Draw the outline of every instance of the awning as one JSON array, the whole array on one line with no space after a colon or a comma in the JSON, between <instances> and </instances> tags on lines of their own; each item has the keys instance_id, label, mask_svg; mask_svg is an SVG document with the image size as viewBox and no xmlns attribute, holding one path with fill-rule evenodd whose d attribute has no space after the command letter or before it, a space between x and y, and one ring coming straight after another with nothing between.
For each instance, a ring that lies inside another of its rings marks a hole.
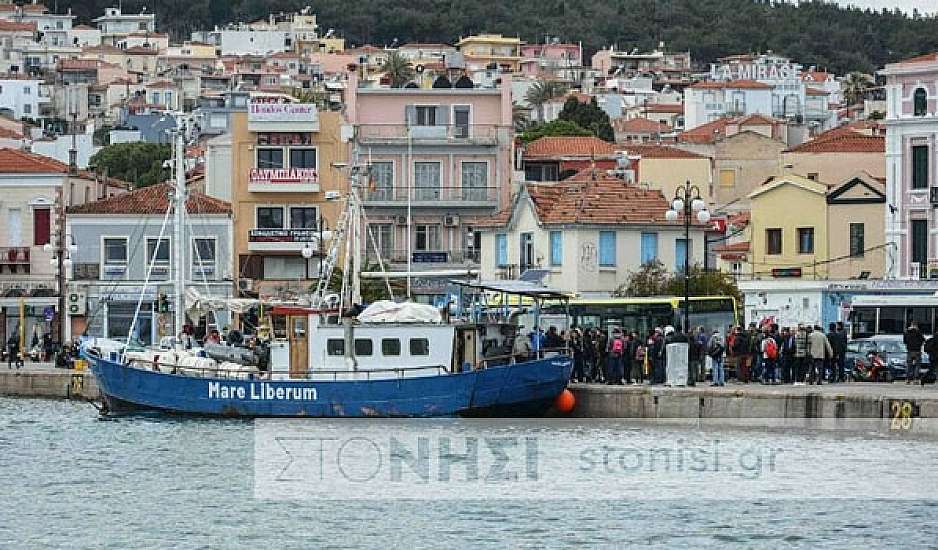
<instances>
[{"instance_id":1,"label":"awning","mask_svg":"<svg viewBox=\"0 0 938 550\"><path fill-rule=\"evenodd\" d=\"M236 313L245 313L262 302L256 299L224 298L219 297L203 296L196 288L190 287L186 289L185 297L186 307L187 311L193 311L203 314L217 310L227 310Z\"/></svg>"}]
</instances>

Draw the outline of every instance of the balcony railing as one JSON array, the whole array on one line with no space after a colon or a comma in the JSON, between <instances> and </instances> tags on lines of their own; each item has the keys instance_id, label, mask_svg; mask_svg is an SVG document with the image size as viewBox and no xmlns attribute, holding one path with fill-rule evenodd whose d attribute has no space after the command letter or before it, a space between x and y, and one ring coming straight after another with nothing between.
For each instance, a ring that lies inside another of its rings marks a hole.
<instances>
[{"instance_id":1,"label":"balcony railing","mask_svg":"<svg viewBox=\"0 0 938 550\"><path fill-rule=\"evenodd\" d=\"M405 124L363 124L358 126L357 133L358 140L362 143L378 144L383 143L405 143L409 140L413 143L440 143L494 145L498 144L498 126L490 124L479 124L417 125L409 126Z\"/></svg>"},{"instance_id":2,"label":"balcony railing","mask_svg":"<svg viewBox=\"0 0 938 550\"><path fill-rule=\"evenodd\" d=\"M29 247L0 247L0 271L5 267L12 273L29 273L30 269L30 251Z\"/></svg>"},{"instance_id":3,"label":"balcony railing","mask_svg":"<svg viewBox=\"0 0 938 550\"><path fill-rule=\"evenodd\" d=\"M411 263L418 264L455 263L461 264L470 263L479 263L479 250L472 250L426 251L411 250ZM399 249L382 249L380 252L382 262L399 263L403 264L407 262L407 250ZM378 261L378 257L373 248L369 246L366 256L367 263L374 263Z\"/></svg>"},{"instance_id":4,"label":"balcony railing","mask_svg":"<svg viewBox=\"0 0 938 550\"><path fill-rule=\"evenodd\" d=\"M498 201L498 187L451 187L429 186L417 186L415 187L386 187L370 188L365 191L363 201L371 202L405 203L409 200L413 203L445 203L477 205L490 205Z\"/></svg>"}]
</instances>

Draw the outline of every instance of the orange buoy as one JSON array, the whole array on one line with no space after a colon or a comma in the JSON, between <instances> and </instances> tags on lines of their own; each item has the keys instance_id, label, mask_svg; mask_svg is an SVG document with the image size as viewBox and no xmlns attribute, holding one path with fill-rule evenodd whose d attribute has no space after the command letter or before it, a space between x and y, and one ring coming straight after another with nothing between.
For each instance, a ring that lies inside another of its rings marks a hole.
<instances>
[{"instance_id":1,"label":"orange buoy","mask_svg":"<svg viewBox=\"0 0 938 550\"><path fill-rule=\"evenodd\" d=\"M557 410L562 413L570 413L574 409L576 401L573 393L569 389L565 389L555 398L554 405Z\"/></svg>"}]
</instances>

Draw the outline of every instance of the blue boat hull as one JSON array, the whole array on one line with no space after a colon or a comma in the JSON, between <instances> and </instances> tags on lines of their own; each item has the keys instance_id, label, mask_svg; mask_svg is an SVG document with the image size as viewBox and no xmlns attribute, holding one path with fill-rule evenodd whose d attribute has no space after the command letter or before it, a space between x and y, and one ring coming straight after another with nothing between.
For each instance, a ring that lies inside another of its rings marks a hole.
<instances>
[{"instance_id":1,"label":"blue boat hull","mask_svg":"<svg viewBox=\"0 0 938 550\"><path fill-rule=\"evenodd\" d=\"M566 386L571 374L572 359L560 356L462 373L376 380L336 381L289 380L237 380L184 376L129 367L94 355L87 355L109 409L116 412L127 410L153 410L184 414L248 417L417 417L494 414L508 416L533 416L545 413L555 398Z\"/></svg>"}]
</instances>

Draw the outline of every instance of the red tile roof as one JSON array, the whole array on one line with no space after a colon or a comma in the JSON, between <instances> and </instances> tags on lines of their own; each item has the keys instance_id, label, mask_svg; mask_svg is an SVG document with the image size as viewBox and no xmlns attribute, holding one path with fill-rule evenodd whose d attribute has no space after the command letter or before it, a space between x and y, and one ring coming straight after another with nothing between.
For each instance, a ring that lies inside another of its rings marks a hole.
<instances>
[{"instance_id":1,"label":"red tile roof","mask_svg":"<svg viewBox=\"0 0 938 550\"><path fill-rule=\"evenodd\" d=\"M19 173L32 173L36 174L47 173L65 173L69 170L67 165L54 159L33 153L17 149L7 148L0 148L0 174Z\"/></svg>"},{"instance_id":2,"label":"red tile roof","mask_svg":"<svg viewBox=\"0 0 938 550\"><path fill-rule=\"evenodd\" d=\"M830 92L823 90L806 86L806 96L826 96L830 94Z\"/></svg>"},{"instance_id":3,"label":"red tile roof","mask_svg":"<svg viewBox=\"0 0 938 550\"><path fill-rule=\"evenodd\" d=\"M755 113L744 117L729 121L730 123L734 123L740 126L755 125L772 125L780 123L779 121L761 114Z\"/></svg>"},{"instance_id":4,"label":"red tile roof","mask_svg":"<svg viewBox=\"0 0 938 550\"><path fill-rule=\"evenodd\" d=\"M524 158L547 158L580 157L588 158L595 157L607 157L614 156L617 147L613 144L592 136L549 136L537 139L526 146L524 153Z\"/></svg>"},{"instance_id":5,"label":"red tile roof","mask_svg":"<svg viewBox=\"0 0 938 550\"><path fill-rule=\"evenodd\" d=\"M722 89L726 88L733 89L771 89L772 86L753 80L732 80L728 81L704 81L698 82L689 87L699 89Z\"/></svg>"},{"instance_id":6,"label":"red tile roof","mask_svg":"<svg viewBox=\"0 0 938 550\"><path fill-rule=\"evenodd\" d=\"M730 123L731 119L724 117L696 127L678 134L677 139L679 142L700 144L713 143L726 135L726 126Z\"/></svg>"},{"instance_id":7,"label":"red tile roof","mask_svg":"<svg viewBox=\"0 0 938 550\"><path fill-rule=\"evenodd\" d=\"M600 170L586 169L562 182L550 184L528 184L527 189L541 222L547 224L581 223L586 224L633 224L678 225L666 220L665 213L669 208L668 202L659 190L652 190L629 184Z\"/></svg>"},{"instance_id":8,"label":"red tile roof","mask_svg":"<svg viewBox=\"0 0 938 550\"><path fill-rule=\"evenodd\" d=\"M938 52L934 52L902 60L896 63L899 64L910 64L915 63L934 62L938 62Z\"/></svg>"},{"instance_id":9,"label":"red tile roof","mask_svg":"<svg viewBox=\"0 0 938 550\"><path fill-rule=\"evenodd\" d=\"M802 80L804 81L823 82L827 81L830 75L829 73L821 71L807 71L802 74Z\"/></svg>"},{"instance_id":10,"label":"red tile roof","mask_svg":"<svg viewBox=\"0 0 938 550\"><path fill-rule=\"evenodd\" d=\"M662 145L648 144L641 145L624 145L623 148L628 155L637 154L644 158L688 159L705 159L709 157L674 147Z\"/></svg>"},{"instance_id":11,"label":"red tile roof","mask_svg":"<svg viewBox=\"0 0 938 550\"><path fill-rule=\"evenodd\" d=\"M634 134L648 134L665 133L671 131L668 125L641 117L629 119L618 118L612 121L612 125L615 131Z\"/></svg>"},{"instance_id":12,"label":"red tile roof","mask_svg":"<svg viewBox=\"0 0 938 550\"><path fill-rule=\"evenodd\" d=\"M5 20L0 20L0 32L36 32L37 28L36 22L17 22Z\"/></svg>"},{"instance_id":13,"label":"red tile roof","mask_svg":"<svg viewBox=\"0 0 938 550\"><path fill-rule=\"evenodd\" d=\"M751 216L750 211L737 212L739 213L729 214L727 217L727 226L733 226L737 228L742 228L749 224Z\"/></svg>"},{"instance_id":14,"label":"red tile roof","mask_svg":"<svg viewBox=\"0 0 938 550\"><path fill-rule=\"evenodd\" d=\"M66 213L73 214L123 214L146 215L161 215L165 213L169 205L172 183L161 183L114 196L109 198L68 208ZM229 214L232 212L230 203L207 196L198 192L190 191L186 204L187 212L191 214Z\"/></svg>"},{"instance_id":15,"label":"red tile roof","mask_svg":"<svg viewBox=\"0 0 938 550\"><path fill-rule=\"evenodd\" d=\"M788 153L885 153L885 136L873 136L862 134L847 128L836 133L828 132L812 140L784 151Z\"/></svg>"},{"instance_id":16,"label":"red tile roof","mask_svg":"<svg viewBox=\"0 0 938 550\"><path fill-rule=\"evenodd\" d=\"M747 241L725 244L714 248L714 252L748 252L750 248L750 243L751 242Z\"/></svg>"},{"instance_id":17,"label":"red tile roof","mask_svg":"<svg viewBox=\"0 0 938 550\"><path fill-rule=\"evenodd\" d=\"M123 50L126 54L135 55L158 55L158 50L153 48L149 48L142 46L132 46L134 47L127 48Z\"/></svg>"},{"instance_id":18,"label":"red tile roof","mask_svg":"<svg viewBox=\"0 0 938 550\"><path fill-rule=\"evenodd\" d=\"M651 113L664 113L683 114L684 110L684 106L680 103L670 104L660 103L656 104L652 104L642 105L642 110Z\"/></svg>"},{"instance_id":19,"label":"red tile roof","mask_svg":"<svg viewBox=\"0 0 938 550\"><path fill-rule=\"evenodd\" d=\"M11 139L21 139L25 137L21 132L8 128L0 127L0 138Z\"/></svg>"}]
</instances>

